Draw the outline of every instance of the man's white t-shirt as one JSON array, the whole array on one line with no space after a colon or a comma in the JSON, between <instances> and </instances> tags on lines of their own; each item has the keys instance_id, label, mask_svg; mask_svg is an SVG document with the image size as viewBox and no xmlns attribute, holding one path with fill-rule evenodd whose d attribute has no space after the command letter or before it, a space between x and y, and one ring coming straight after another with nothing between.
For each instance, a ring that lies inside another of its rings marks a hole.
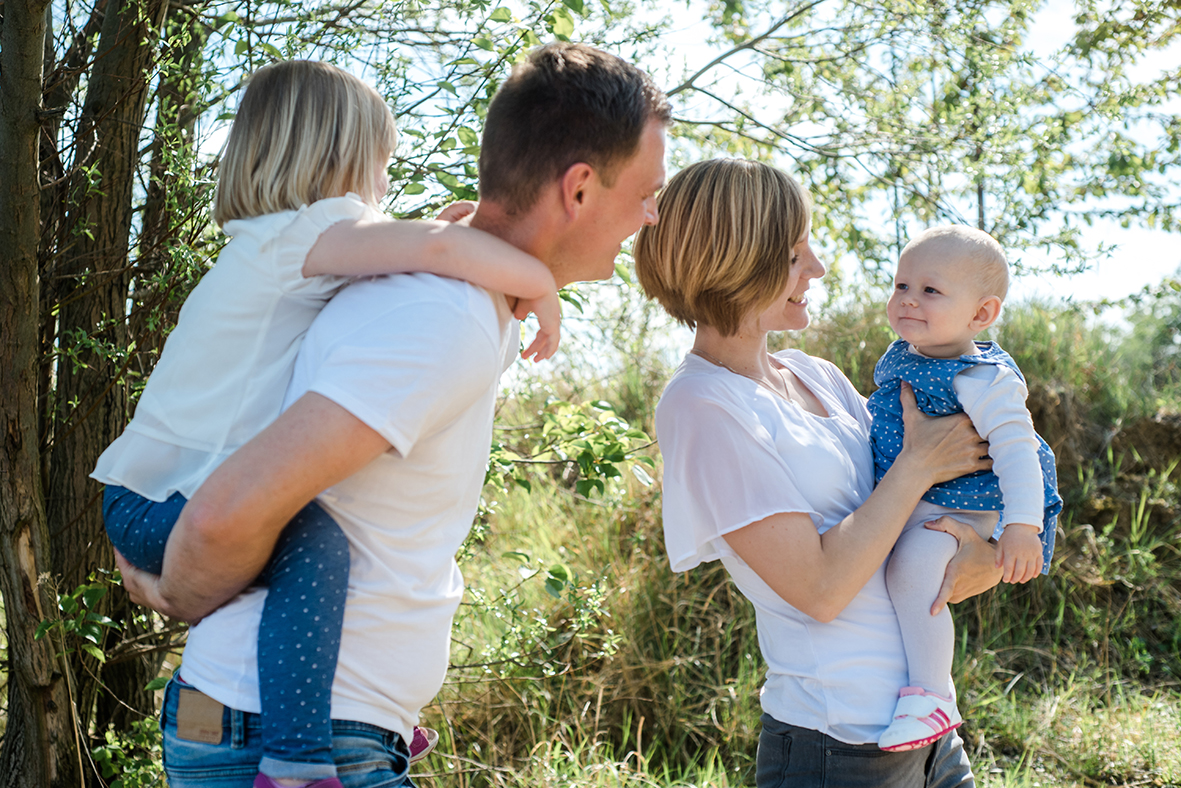
<instances>
[{"instance_id":1,"label":"man's white t-shirt","mask_svg":"<svg viewBox=\"0 0 1181 788\"><path fill-rule=\"evenodd\" d=\"M331 706L332 718L365 722L397 732L408 742L420 711L441 689L448 663L451 621L463 593L463 580L454 558L473 521L488 458L499 375L514 360L519 335L504 298L463 282L421 273L362 280L341 291L316 318L300 350L285 406L313 391L339 404L389 441L393 448L317 498L337 521L349 540L351 563L346 610ZM196 625L190 633L181 670L183 679L223 704L244 711L259 712L257 653L258 625L266 589L250 589Z\"/></svg>"}]
</instances>

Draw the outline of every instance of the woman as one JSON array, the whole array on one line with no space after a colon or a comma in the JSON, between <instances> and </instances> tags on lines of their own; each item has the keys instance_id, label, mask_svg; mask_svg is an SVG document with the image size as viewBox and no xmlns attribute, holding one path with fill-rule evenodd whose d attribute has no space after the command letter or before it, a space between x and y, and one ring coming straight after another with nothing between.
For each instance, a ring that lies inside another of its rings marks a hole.
<instances>
[{"instance_id":1,"label":"woman","mask_svg":"<svg viewBox=\"0 0 1181 788\"><path fill-rule=\"evenodd\" d=\"M906 680L905 654L884 581L883 565L908 515L930 485L991 465L967 418L930 419L918 413L910 395L901 458L875 489L864 399L832 364L794 350L768 355L767 332L804 329L808 323L806 290L825 270L808 245L810 214L807 194L786 174L756 162L717 160L691 165L672 179L658 200L660 224L641 230L634 252L641 284L677 320L696 329L694 346L666 388L657 410L656 427L664 458L664 516L666 543L675 572L720 558L739 589L755 605L760 647L768 667L757 767L758 786L962 786L974 784L961 741L953 730L929 747L902 753L884 753L874 743L890 721L898 690ZM962 544L934 607L983 591L998 582L993 551L969 527L944 519L933 526L955 534Z\"/></svg>"}]
</instances>

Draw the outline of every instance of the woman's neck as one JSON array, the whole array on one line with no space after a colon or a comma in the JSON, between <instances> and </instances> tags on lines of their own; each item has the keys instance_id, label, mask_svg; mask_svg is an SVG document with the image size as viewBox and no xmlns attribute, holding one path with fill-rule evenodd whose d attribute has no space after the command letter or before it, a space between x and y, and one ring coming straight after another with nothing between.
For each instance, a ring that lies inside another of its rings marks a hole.
<instances>
[{"instance_id":1,"label":"woman's neck","mask_svg":"<svg viewBox=\"0 0 1181 788\"><path fill-rule=\"evenodd\" d=\"M695 352L740 374L758 378L771 376L772 368L767 351L767 333L763 331L753 331L741 330L732 336L724 336L715 329L707 325L699 324L697 328L693 348Z\"/></svg>"}]
</instances>

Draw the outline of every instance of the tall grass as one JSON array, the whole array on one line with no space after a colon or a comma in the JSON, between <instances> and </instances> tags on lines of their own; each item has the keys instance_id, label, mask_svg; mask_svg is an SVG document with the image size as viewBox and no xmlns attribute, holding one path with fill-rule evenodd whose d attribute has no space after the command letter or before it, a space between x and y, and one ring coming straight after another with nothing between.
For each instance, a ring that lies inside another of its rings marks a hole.
<instances>
[{"instance_id":1,"label":"tall grass","mask_svg":"<svg viewBox=\"0 0 1181 788\"><path fill-rule=\"evenodd\" d=\"M752 785L762 672L752 611L716 564L676 576L668 568L659 521L660 489L626 476L590 501L574 494L569 472L541 465L530 490L488 491L494 514L481 540L471 545L463 568L472 591L457 617L451 679L425 719L445 738L421 783L434 786L566 785ZM1018 360L1031 386L1030 405L1039 429L1058 451L1060 483L1066 501L1052 574L1022 587L1001 587L958 606L956 676L968 722L963 730L982 785L1180 784L1181 766L1177 729L1181 707L1181 544L1174 460L1153 467L1120 437L1159 407L1161 399L1136 382L1151 379L1152 356L1073 309L1030 305L1011 307L993 336ZM872 366L892 338L879 303L867 297L830 310L805 333L782 341L835 361L864 393L872 390ZM589 387L583 379L554 379L514 402L511 418L526 426L546 395L617 401L632 421L650 428L654 395L669 370L648 354L644 363ZM642 347L622 350L639 358Z\"/></svg>"}]
</instances>

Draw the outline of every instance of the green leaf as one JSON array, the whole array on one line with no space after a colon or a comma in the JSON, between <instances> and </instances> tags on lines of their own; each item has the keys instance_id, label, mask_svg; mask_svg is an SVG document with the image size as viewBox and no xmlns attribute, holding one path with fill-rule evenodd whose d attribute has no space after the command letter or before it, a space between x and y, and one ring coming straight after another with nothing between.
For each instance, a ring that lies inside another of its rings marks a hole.
<instances>
[{"instance_id":1,"label":"green leaf","mask_svg":"<svg viewBox=\"0 0 1181 788\"><path fill-rule=\"evenodd\" d=\"M50 620L42 620L37 627L34 634L34 640L39 640L54 627L55 622Z\"/></svg>"},{"instance_id":2,"label":"green leaf","mask_svg":"<svg viewBox=\"0 0 1181 788\"><path fill-rule=\"evenodd\" d=\"M633 280L630 272L624 264L620 263L616 263L615 268L615 272L619 277L622 280L629 286L633 285Z\"/></svg>"},{"instance_id":3,"label":"green leaf","mask_svg":"<svg viewBox=\"0 0 1181 788\"><path fill-rule=\"evenodd\" d=\"M494 10L489 17L491 21L498 22L511 22L513 18L512 13L508 8L502 6L495 9Z\"/></svg>"},{"instance_id":4,"label":"green leaf","mask_svg":"<svg viewBox=\"0 0 1181 788\"><path fill-rule=\"evenodd\" d=\"M410 182L402 190L403 193L407 195L415 195L424 193L427 190L423 184L415 182Z\"/></svg>"},{"instance_id":5,"label":"green leaf","mask_svg":"<svg viewBox=\"0 0 1181 788\"><path fill-rule=\"evenodd\" d=\"M466 145L476 145L479 141L479 137L476 131L464 126L460 126L456 131L457 135L462 143Z\"/></svg>"},{"instance_id":6,"label":"green leaf","mask_svg":"<svg viewBox=\"0 0 1181 788\"><path fill-rule=\"evenodd\" d=\"M157 677L149 682L144 686L145 691L152 692L163 689L167 686L169 679L165 677Z\"/></svg>"},{"instance_id":7,"label":"green leaf","mask_svg":"<svg viewBox=\"0 0 1181 788\"><path fill-rule=\"evenodd\" d=\"M648 487L652 485L654 481L650 475L638 464L633 464L631 467L631 471L633 475L643 486Z\"/></svg>"},{"instance_id":8,"label":"green leaf","mask_svg":"<svg viewBox=\"0 0 1181 788\"><path fill-rule=\"evenodd\" d=\"M456 89L452 83L446 80L439 80L436 84L438 87L449 92L454 95L458 95Z\"/></svg>"},{"instance_id":9,"label":"green leaf","mask_svg":"<svg viewBox=\"0 0 1181 788\"><path fill-rule=\"evenodd\" d=\"M277 59L283 59L283 56L280 50L275 46L267 42L261 42L260 46L266 53Z\"/></svg>"},{"instance_id":10,"label":"green leaf","mask_svg":"<svg viewBox=\"0 0 1181 788\"><path fill-rule=\"evenodd\" d=\"M565 8L556 8L553 14L553 22L551 28L555 35L566 39L574 33L574 20Z\"/></svg>"},{"instance_id":11,"label":"green leaf","mask_svg":"<svg viewBox=\"0 0 1181 788\"><path fill-rule=\"evenodd\" d=\"M586 12L582 0L563 0L563 4L581 16L585 16Z\"/></svg>"},{"instance_id":12,"label":"green leaf","mask_svg":"<svg viewBox=\"0 0 1181 788\"><path fill-rule=\"evenodd\" d=\"M88 608L92 608L106 595L107 591L106 587L99 585L92 585L85 588L82 595L83 604Z\"/></svg>"},{"instance_id":13,"label":"green leaf","mask_svg":"<svg viewBox=\"0 0 1181 788\"><path fill-rule=\"evenodd\" d=\"M106 657L105 653L99 648L97 646L90 643L86 643L82 645L82 650L91 655L101 663L105 663Z\"/></svg>"},{"instance_id":14,"label":"green leaf","mask_svg":"<svg viewBox=\"0 0 1181 788\"><path fill-rule=\"evenodd\" d=\"M246 53L249 47L248 40L244 38L239 40L235 46L234 52L236 56L240 56Z\"/></svg>"},{"instance_id":15,"label":"green leaf","mask_svg":"<svg viewBox=\"0 0 1181 788\"><path fill-rule=\"evenodd\" d=\"M490 52L494 50L494 45L491 40L483 37L479 37L474 39L473 40L473 44L482 49Z\"/></svg>"}]
</instances>

